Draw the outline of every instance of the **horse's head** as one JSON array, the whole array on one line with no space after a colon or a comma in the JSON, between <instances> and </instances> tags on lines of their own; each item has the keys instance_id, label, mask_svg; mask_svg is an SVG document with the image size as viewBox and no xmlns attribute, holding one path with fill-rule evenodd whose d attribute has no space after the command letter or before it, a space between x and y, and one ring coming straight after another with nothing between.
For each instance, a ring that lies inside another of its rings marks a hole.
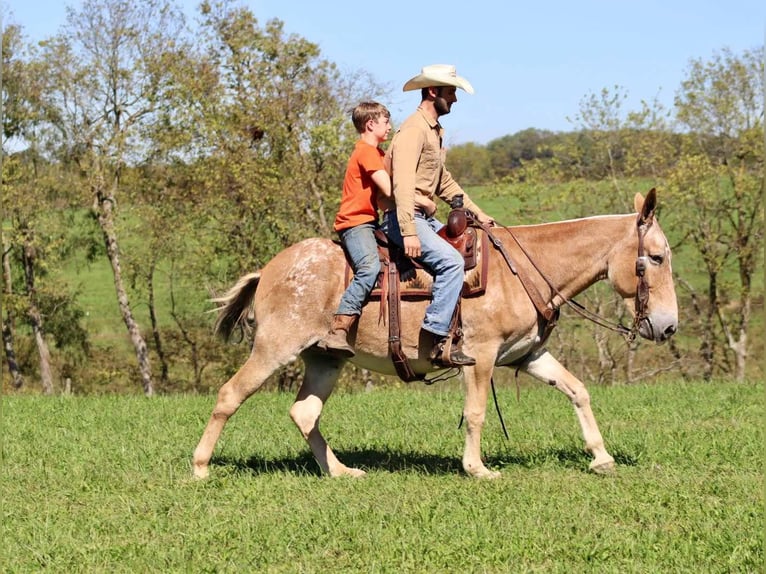
<instances>
[{"instance_id":1,"label":"horse's head","mask_svg":"<svg viewBox=\"0 0 766 574\"><path fill-rule=\"evenodd\" d=\"M630 240L623 245L617 245L613 258L609 266L609 279L623 299L634 317L635 327L639 335L659 343L665 341L676 332L678 325L678 310L671 265L671 252L668 242L655 217L656 193L653 188L645 198L638 192L635 197L634 203L638 216L636 220L636 229Z\"/></svg>"}]
</instances>

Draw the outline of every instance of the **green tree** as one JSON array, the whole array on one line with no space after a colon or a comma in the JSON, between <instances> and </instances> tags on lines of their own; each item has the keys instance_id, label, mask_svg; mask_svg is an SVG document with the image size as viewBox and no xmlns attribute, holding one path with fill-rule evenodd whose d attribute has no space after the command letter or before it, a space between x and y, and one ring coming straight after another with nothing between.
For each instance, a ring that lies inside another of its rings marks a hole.
<instances>
[{"instance_id":1,"label":"green tree","mask_svg":"<svg viewBox=\"0 0 766 574\"><path fill-rule=\"evenodd\" d=\"M10 25L3 35L3 144L2 187L3 224L2 233L3 257L3 336L6 359L15 389L23 385L22 370L31 368L16 361L15 347L17 322L27 327L31 333L38 360L37 369L44 394L54 392L55 362L50 346L52 341L60 349L73 349L79 347L87 353L87 339L79 324L81 314L67 285L53 278L51 273L67 249L67 243L58 226L50 222L50 214L55 212L53 182L61 180L57 170L40 155L38 129L42 121L39 113L40 75L31 49L24 45L20 27ZM7 154L7 148L24 146L25 150ZM69 324L59 319L65 314L72 320Z\"/></svg>"},{"instance_id":2,"label":"green tree","mask_svg":"<svg viewBox=\"0 0 766 574\"><path fill-rule=\"evenodd\" d=\"M144 124L141 137L147 151L145 162L123 173L124 199L131 205L131 231L144 239L122 257L135 294L146 303L163 386L181 384L178 364L183 363L195 389L202 388L202 372L225 355L209 338L209 298L218 285L228 285L233 277L261 266L286 245L311 235L330 235L345 163L356 136L350 121L350 109L359 99L379 97L382 92L371 77L361 72L341 76L332 64L320 58L319 47L297 36L285 36L282 23L275 19L261 28L251 11L226 1L200 5L200 28L189 38L176 41L176 51L166 53L162 67L171 77L156 110L157 121ZM159 316L158 298L169 308L169 321ZM173 367L168 357L184 358Z\"/></svg>"},{"instance_id":3,"label":"green tree","mask_svg":"<svg viewBox=\"0 0 766 574\"><path fill-rule=\"evenodd\" d=\"M139 161L147 153L141 130L158 119L158 110L170 78L165 66L167 53L173 51L184 20L176 8L163 0L86 0L78 10L67 8L67 22L62 33L46 43L44 53L45 75L49 82L46 87L45 108L52 128L49 133L58 158L74 160L83 174L83 198L88 197L93 215L101 231L113 274L115 291L121 314L135 351L144 393L151 396L154 391L148 349L132 308L123 276L120 245L115 212L123 188L122 181L125 168Z\"/></svg>"},{"instance_id":4,"label":"green tree","mask_svg":"<svg viewBox=\"0 0 766 574\"><path fill-rule=\"evenodd\" d=\"M3 301L2 310L2 333L5 356L14 389L23 386L24 378L17 361L15 348L16 328L16 312L11 302L14 296L11 260L13 247L10 240L11 228L6 224L10 206L8 201L9 181L9 166L5 161L7 142L11 139L21 135L26 117L23 94L26 77L20 53L22 46L21 30L16 24L3 27L1 39L0 84L2 88L2 146L0 163L2 167L2 230Z\"/></svg>"},{"instance_id":5,"label":"green tree","mask_svg":"<svg viewBox=\"0 0 766 574\"><path fill-rule=\"evenodd\" d=\"M173 96L178 105L173 119L177 129L190 135L184 155L190 165L190 183L202 215L215 229L216 250L227 255L234 275L261 266L284 246L311 235L330 235L345 164L355 137L348 110L358 99L377 97L383 92L364 76L351 75L344 80L334 65L321 58L318 46L298 36L285 36L282 22L274 19L261 28L251 11L223 2L201 4L202 25L193 73L181 69Z\"/></svg>"},{"instance_id":6,"label":"green tree","mask_svg":"<svg viewBox=\"0 0 766 574\"><path fill-rule=\"evenodd\" d=\"M727 372L726 357L717 356L717 337L721 336L734 357L734 375L739 380L744 379L749 347L749 330L753 312L753 279L760 265L763 249L764 141L764 60L762 47L738 55L726 49L714 54L711 60L691 60L687 74L676 97L677 118L687 135L682 159L669 180L676 200L695 207L673 221L678 229L691 238L691 243L707 274L707 307L697 328L701 338L700 352L705 364L704 375L710 379L719 368Z\"/></svg>"},{"instance_id":7,"label":"green tree","mask_svg":"<svg viewBox=\"0 0 766 574\"><path fill-rule=\"evenodd\" d=\"M588 179L608 179L617 191L621 191L621 183L624 175L623 160L625 154L624 133L626 122L623 104L628 96L627 92L622 86L614 86L613 89L604 88L598 93L589 93L580 102L578 114L571 120L579 130L582 137L579 141L581 145L580 152L576 155L581 158L580 168L582 176Z\"/></svg>"},{"instance_id":8,"label":"green tree","mask_svg":"<svg viewBox=\"0 0 766 574\"><path fill-rule=\"evenodd\" d=\"M486 147L473 143L468 143L451 147L448 151L446 159L446 164L452 175L463 186L472 186L490 183L493 177L489 151Z\"/></svg>"}]
</instances>

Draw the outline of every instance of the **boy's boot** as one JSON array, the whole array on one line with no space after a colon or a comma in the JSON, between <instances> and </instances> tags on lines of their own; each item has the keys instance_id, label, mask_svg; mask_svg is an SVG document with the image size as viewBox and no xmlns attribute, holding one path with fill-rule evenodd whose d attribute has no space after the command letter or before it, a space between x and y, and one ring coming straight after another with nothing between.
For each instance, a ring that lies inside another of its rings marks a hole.
<instances>
[{"instance_id":1,"label":"boy's boot","mask_svg":"<svg viewBox=\"0 0 766 574\"><path fill-rule=\"evenodd\" d=\"M327 335L317 343L318 347L336 356L346 358L354 356L355 352L348 342L348 335L350 330L355 324L359 315L345 315L337 314L333 316L333 323Z\"/></svg>"}]
</instances>

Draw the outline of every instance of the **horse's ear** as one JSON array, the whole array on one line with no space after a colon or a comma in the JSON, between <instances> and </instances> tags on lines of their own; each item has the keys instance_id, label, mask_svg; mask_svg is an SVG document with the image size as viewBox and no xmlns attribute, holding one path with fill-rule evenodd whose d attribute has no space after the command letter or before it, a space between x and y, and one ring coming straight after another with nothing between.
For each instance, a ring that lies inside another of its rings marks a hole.
<instances>
[{"instance_id":1,"label":"horse's ear","mask_svg":"<svg viewBox=\"0 0 766 574\"><path fill-rule=\"evenodd\" d=\"M634 206L636 211L639 212L639 220L644 223L650 222L653 219L656 206L656 189L652 187L645 199L640 193L636 193L634 200Z\"/></svg>"},{"instance_id":2,"label":"horse's ear","mask_svg":"<svg viewBox=\"0 0 766 574\"><path fill-rule=\"evenodd\" d=\"M644 200L644 199L643 195L639 192L637 192L634 197L634 211L638 213L639 212L641 212L643 206Z\"/></svg>"}]
</instances>

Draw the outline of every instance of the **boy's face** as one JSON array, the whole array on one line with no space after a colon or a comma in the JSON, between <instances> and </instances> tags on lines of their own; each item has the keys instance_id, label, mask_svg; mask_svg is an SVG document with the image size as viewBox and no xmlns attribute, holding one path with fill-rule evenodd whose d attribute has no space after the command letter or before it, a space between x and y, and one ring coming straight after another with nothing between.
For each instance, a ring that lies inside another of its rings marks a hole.
<instances>
[{"instance_id":1,"label":"boy's face","mask_svg":"<svg viewBox=\"0 0 766 574\"><path fill-rule=\"evenodd\" d=\"M391 130L390 118L380 114L375 120L370 120L367 125L367 129L377 138L378 142L382 142L386 140Z\"/></svg>"}]
</instances>

